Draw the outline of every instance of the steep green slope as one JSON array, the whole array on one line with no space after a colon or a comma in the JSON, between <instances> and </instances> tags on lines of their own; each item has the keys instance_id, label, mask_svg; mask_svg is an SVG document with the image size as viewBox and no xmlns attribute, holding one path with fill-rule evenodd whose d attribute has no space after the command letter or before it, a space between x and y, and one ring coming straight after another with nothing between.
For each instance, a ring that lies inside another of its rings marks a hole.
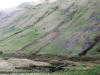
<instances>
[{"instance_id":1,"label":"steep green slope","mask_svg":"<svg viewBox=\"0 0 100 75\"><path fill-rule=\"evenodd\" d=\"M13 10L7 11L2 11L0 14L0 51L3 51L4 54L12 54L10 53L27 55L42 54L60 55L69 56L78 56L78 55L86 50L90 47L92 48L90 48L84 55L95 55L100 54L98 51L97 46L99 49L99 45L98 44L100 40L94 45L96 37L100 35L99 32L100 34L100 1L98 0L57 0L57 2L52 3L48 3L46 2L41 5L35 6L23 7L25 6L20 6L17 8ZM95 47L91 47L92 46L92 45Z\"/></svg>"}]
</instances>

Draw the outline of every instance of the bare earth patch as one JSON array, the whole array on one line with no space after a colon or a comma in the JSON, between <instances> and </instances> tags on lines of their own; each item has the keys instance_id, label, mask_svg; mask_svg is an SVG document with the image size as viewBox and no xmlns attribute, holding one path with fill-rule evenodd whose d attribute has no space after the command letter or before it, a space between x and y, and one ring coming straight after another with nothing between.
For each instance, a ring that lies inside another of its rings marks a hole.
<instances>
[{"instance_id":1,"label":"bare earth patch","mask_svg":"<svg viewBox=\"0 0 100 75\"><path fill-rule=\"evenodd\" d=\"M13 71L14 67L12 66L14 65L6 61L2 60L0 60L0 72L6 72L4 71L8 72Z\"/></svg>"}]
</instances>

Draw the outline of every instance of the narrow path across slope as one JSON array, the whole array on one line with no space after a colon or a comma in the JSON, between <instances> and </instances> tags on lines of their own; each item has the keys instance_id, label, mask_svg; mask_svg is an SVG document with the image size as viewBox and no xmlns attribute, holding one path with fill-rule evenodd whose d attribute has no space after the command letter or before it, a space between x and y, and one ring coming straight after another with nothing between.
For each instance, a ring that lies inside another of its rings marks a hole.
<instances>
[{"instance_id":1,"label":"narrow path across slope","mask_svg":"<svg viewBox=\"0 0 100 75\"><path fill-rule=\"evenodd\" d=\"M54 29L47 33L35 40L34 40L30 43L26 45L16 52L21 51L23 51L30 47L31 46L41 42L41 40L42 40L51 35L52 36L48 38L50 39L46 40L46 44L40 48L40 49L35 52L37 53L38 52L43 48L49 44L51 43L49 42L51 42L60 36L59 28L67 21L63 21L59 24L58 25L58 26L54 28Z\"/></svg>"}]
</instances>

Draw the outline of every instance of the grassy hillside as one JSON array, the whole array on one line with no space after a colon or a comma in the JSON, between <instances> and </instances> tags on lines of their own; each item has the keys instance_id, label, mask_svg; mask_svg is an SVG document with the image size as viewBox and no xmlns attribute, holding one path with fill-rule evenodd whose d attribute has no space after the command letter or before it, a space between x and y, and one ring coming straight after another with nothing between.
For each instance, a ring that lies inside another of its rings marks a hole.
<instances>
[{"instance_id":1,"label":"grassy hillside","mask_svg":"<svg viewBox=\"0 0 100 75\"><path fill-rule=\"evenodd\" d=\"M100 35L100 3L99 5L100 1L98 0L57 0L56 2L52 3L45 2L45 3L35 6L30 5L30 6L21 5L17 8L13 10L5 11L1 11L0 14L0 51L1 51L5 54L11 54L11 53L27 55L40 54L62 55L67 56L77 56L84 51L89 47L95 42L96 37ZM93 55L100 54L98 51L97 53L99 46L99 44L97 44L93 46L95 47L90 48L88 52L84 55Z\"/></svg>"},{"instance_id":2,"label":"grassy hillside","mask_svg":"<svg viewBox=\"0 0 100 75\"><path fill-rule=\"evenodd\" d=\"M56 75L100 75L100 1L98 0L58 0L54 2L49 2L47 1L41 4L35 6L30 3L24 3L17 7L17 8L0 11L0 75L2 74L13 75L34 75L45 75L49 74Z\"/></svg>"}]
</instances>

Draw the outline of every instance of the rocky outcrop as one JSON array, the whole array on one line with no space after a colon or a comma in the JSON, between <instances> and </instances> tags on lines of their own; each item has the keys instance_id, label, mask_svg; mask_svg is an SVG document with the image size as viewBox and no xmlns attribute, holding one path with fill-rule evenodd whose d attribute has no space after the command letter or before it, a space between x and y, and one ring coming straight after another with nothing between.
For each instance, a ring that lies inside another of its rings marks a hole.
<instances>
[{"instance_id":1,"label":"rocky outcrop","mask_svg":"<svg viewBox=\"0 0 100 75\"><path fill-rule=\"evenodd\" d=\"M0 72L11 72L15 69L14 68L13 64L3 60L0 60Z\"/></svg>"},{"instance_id":2,"label":"rocky outcrop","mask_svg":"<svg viewBox=\"0 0 100 75\"><path fill-rule=\"evenodd\" d=\"M14 67L27 67L31 65L42 66L42 65L45 66L51 66L49 63L36 61L31 60L27 59L14 58L11 58L7 60L8 62L12 63Z\"/></svg>"}]
</instances>

